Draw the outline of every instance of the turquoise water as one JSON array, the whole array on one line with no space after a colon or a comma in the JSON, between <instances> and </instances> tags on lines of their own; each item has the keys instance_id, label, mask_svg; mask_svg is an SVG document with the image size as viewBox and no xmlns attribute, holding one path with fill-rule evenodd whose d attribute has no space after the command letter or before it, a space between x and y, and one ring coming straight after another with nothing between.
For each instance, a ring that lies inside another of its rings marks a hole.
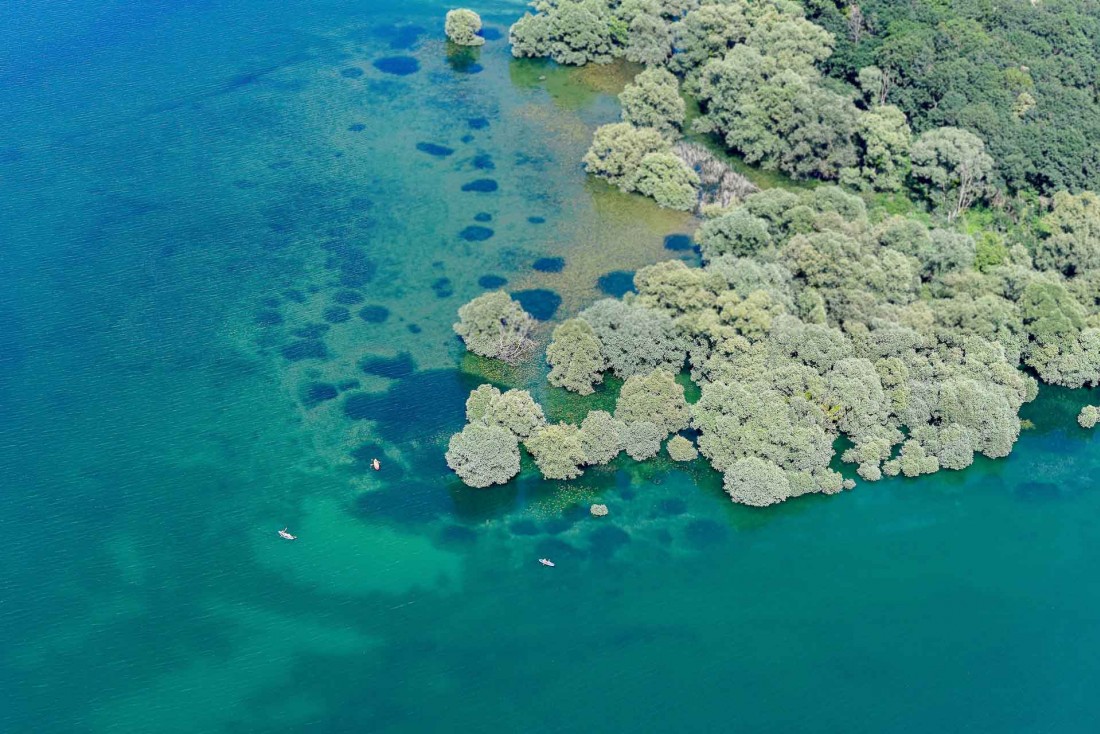
<instances>
[{"instance_id":1,"label":"turquoise water","mask_svg":"<svg viewBox=\"0 0 1100 734\"><path fill-rule=\"evenodd\" d=\"M0 463L5 548L0 563L0 730L16 732L551 731L1094 731L1100 716L1100 625L1099 438L1075 426L1076 408L1100 395L1047 389L1025 412L1034 423L1010 458L917 480L888 480L831 498L811 497L762 511L732 505L706 468L621 462L563 486L524 477L507 487L473 491L452 480L440 456L447 435L462 424L465 393L484 380L531 386L559 417L575 416L583 404L546 386L537 367L515 372L467 357L449 330L456 309L495 277L553 319L573 314L640 265L685 253L663 249L664 236L690 230L690 221L586 180L577 163L594 125L613 119L625 69L570 71L510 59L504 40L491 40L476 58L450 58L439 40L443 3L115 3L8 4L0 21ZM523 4L499 1L479 8L492 28L505 29ZM590 519L587 504L608 503L610 517ZM274 534L286 525L300 538L291 544Z\"/></svg>"}]
</instances>

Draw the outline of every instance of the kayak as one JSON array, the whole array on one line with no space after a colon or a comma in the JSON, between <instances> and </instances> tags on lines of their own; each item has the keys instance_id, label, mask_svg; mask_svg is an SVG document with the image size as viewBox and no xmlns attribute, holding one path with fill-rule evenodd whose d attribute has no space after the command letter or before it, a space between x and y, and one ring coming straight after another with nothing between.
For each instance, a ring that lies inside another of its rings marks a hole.
<instances>
[{"instance_id":1,"label":"kayak","mask_svg":"<svg viewBox=\"0 0 1100 734\"><path fill-rule=\"evenodd\" d=\"M539 563L545 566L553 567L556 565L548 559L544 558L540 558Z\"/></svg>"},{"instance_id":2,"label":"kayak","mask_svg":"<svg viewBox=\"0 0 1100 734\"><path fill-rule=\"evenodd\" d=\"M293 535L288 532L287 528L278 531L279 536L287 540L296 540L297 536Z\"/></svg>"}]
</instances>

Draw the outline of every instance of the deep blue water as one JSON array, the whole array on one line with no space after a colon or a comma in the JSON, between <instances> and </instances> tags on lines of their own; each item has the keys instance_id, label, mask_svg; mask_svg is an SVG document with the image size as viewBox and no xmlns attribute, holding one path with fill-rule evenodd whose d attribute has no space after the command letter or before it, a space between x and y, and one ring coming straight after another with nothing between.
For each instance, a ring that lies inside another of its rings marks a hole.
<instances>
[{"instance_id":1,"label":"deep blue water","mask_svg":"<svg viewBox=\"0 0 1100 734\"><path fill-rule=\"evenodd\" d=\"M575 72L511 59L502 37L470 56L450 56L441 39L443 3L102 2L10 3L0 10L0 519L6 542L0 566L0 732L434 731L615 732L623 731L1090 732L1097 728L1100 536L1099 439L1074 424L1077 407L1100 396L1048 389L1026 412L1033 423L1010 458L920 480L892 480L761 511L730 505L711 471L625 461L562 486L532 479L478 492L453 481L441 459L444 439L461 424L466 393L482 381L531 386L558 417L575 416L582 403L546 386L539 367L507 371L464 355L450 329L457 307L487 287L505 286L551 321L570 316L605 292L626 289L631 270L678 253L690 222L585 179L577 163L595 124L614 119L623 70ZM476 8L500 31L523 11L519 1ZM598 499L612 510L598 522L585 509ZM274 532L286 525L300 538L286 544Z\"/></svg>"}]
</instances>

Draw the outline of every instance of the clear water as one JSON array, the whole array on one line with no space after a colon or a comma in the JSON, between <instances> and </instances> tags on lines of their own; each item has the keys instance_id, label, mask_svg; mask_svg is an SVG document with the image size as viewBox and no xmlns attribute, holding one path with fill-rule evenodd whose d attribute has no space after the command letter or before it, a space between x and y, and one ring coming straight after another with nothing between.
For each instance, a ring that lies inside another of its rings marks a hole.
<instances>
[{"instance_id":1,"label":"clear water","mask_svg":"<svg viewBox=\"0 0 1100 734\"><path fill-rule=\"evenodd\" d=\"M616 117L614 95L629 69L568 71L510 59L504 40L492 40L475 59L446 57L439 2L10 3L0 11L0 494L0 730L13 732L552 731L1094 731L1100 718L1100 624L1099 438L1075 427L1076 408L1100 395L1048 390L1026 412L1035 423L1010 458L920 480L888 480L833 498L808 498L761 512L731 505L706 468L623 462L560 487L525 476L512 486L477 492L454 482L440 458L445 437L462 423L465 392L483 380L532 386L558 417L572 417L610 395L584 403L546 387L537 366L514 372L465 356L449 329L456 309L495 275L535 307L566 317L623 280L614 273L687 252L664 250L663 237L691 228L683 218L584 179L577 162L594 125ZM500 30L523 11L517 1L477 8ZM610 505L611 516L595 521L585 509L595 499ZM462 191L479 178L497 181L496 191ZM540 258L564 258L562 269L533 267ZM288 544L274 533L285 525L300 538Z\"/></svg>"}]
</instances>

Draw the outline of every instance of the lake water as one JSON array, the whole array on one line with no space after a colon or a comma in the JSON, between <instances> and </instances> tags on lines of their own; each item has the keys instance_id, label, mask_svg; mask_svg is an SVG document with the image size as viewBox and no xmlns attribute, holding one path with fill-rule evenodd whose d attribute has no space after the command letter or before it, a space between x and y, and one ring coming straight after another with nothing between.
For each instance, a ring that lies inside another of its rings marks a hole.
<instances>
[{"instance_id":1,"label":"lake water","mask_svg":"<svg viewBox=\"0 0 1100 734\"><path fill-rule=\"evenodd\" d=\"M453 480L441 457L447 436L462 425L465 394L482 381L530 386L556 417L576 417L610 395L582 401L547 387L539 364L514 371L466 356L450 330L458 305L500 283L546 320L563 318L624 285L633 269L666 257L694 257L663 245L692 222L585 179L578 162L595 125L614 119L627 68L568 70L510 59L505 37L468 56L447 56L440 2L9 2L0 12L0 523L0 732L520 732L887 731L1094 732L1100 719L1100 574L1100 438L1075 426L1076 409L1100 395L1047 389L1024 413L1033 423L1010 458L917 480L886 480L833 498L811 497L762 511L731 505L706 467L620 461L562 486L525 474L510 486L474 491ZM476 8L502 34L524 6L499 0ZM608 518L588 517L589 503L609 504ZM274 532L286 525L300 540L287 544Z\"/></svg>"}]
</instances>

